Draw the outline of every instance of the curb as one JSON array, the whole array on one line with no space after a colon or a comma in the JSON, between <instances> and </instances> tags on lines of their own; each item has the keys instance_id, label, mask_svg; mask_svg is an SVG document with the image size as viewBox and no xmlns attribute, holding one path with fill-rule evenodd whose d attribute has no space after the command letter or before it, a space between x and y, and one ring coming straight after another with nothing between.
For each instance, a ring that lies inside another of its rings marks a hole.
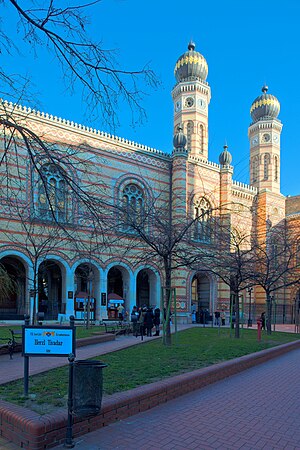
<instances>
[{"instance_id":1,"label":"curb","mask_svg":"<svg viewBox=\"0 0 300 450\"><path fill-rule=\"evenodd\" d=\"M114 422L144 411L195 390L199 389L260 364L293 350L300 348L300 340L299 340L224 362L190 372L165 379L161 381L138 387L131 390L115 394L104 399L101 412L98 416L84 419L75 419L73 429L74 438L100 428ZM2 401L0 401L0 435L16 444L21 448L29 450L41 450L56 446L64 442L66 434L67 416L66 410L58 410L54 413L42 416L25 408Z\"/></svg>"}]
</instances>

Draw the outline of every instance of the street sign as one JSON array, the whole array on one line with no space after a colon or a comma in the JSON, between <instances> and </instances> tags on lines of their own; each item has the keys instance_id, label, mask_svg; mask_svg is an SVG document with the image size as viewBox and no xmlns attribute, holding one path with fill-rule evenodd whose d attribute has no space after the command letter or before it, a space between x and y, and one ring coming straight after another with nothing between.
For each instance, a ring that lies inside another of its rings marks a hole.
<instances>
[{"instance_id":1,"label":"street sign","mask_svg":"<svg viewBox=\"0 0 300 450\"><path fill-rule=\"evenodd\" d=\"M22 338L23 346L23 356L67 356L72 353L75 354L75 327L60 327L52 326L54 327L40 326L24 326L23 328L23 340Z\"/></svg>"}]
</instances>

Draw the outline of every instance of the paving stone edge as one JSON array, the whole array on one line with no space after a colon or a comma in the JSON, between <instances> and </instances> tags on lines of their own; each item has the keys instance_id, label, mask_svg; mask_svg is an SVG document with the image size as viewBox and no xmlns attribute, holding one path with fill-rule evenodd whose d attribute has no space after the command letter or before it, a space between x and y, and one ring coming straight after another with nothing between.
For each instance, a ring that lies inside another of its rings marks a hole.
<instances>
[{"instance_id":1,"label":"paving stone edge","mask_svg":"<svg viewBox=\"0 0 300 450\"><path fill-rule=\"evenodd\" d=\"M98 416L84 419L75 419L73 428L74 438L84 434L151 408L192 391L206 386L250 368L295 349L300 349L300 340L282 345L200 369L165 379L161 381L138 387L128 391L115 394L104 399L101 412ZM66 432L67 416L66 410L58 410L54 413L48 414L42 416L28 409L0 400L0 435L13 442L21 448L29 450L40 450L50 448L64 442Z\"/></svg>"}]
</instances>

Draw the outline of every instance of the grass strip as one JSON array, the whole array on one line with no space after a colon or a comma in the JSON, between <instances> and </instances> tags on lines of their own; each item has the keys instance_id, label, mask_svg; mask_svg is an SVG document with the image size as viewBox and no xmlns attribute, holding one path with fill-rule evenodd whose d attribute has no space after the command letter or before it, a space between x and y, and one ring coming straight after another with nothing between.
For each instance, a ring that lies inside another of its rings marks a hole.
<instances>
[{"instance_id":1,"label":"grass strip","mask_svg":"<svg viewBox=\"0 0 300 450\"><path fill-rule=\"evenodd\" d=\"M299 334L275 332L270 336L263 334L261 342L257 342L257 330L244 330L242 337L238 339L231 337L228 329L204 328L191 328L178 333L177 344L170 347L164 346L160 340L155 340L136 346L103 355L95 359L105 362L109 366L104 371L104 395L108 395L160 380L178 374L190 371L204 367L299 339ZM23 399L23 381L19 380L0 386L0 398L7 401L28 407L42 414L53 410L58 407L66 407L68 384L68 367L62 367L30 377L29 384L30 399Z\"/></svg>"}]
</instances>

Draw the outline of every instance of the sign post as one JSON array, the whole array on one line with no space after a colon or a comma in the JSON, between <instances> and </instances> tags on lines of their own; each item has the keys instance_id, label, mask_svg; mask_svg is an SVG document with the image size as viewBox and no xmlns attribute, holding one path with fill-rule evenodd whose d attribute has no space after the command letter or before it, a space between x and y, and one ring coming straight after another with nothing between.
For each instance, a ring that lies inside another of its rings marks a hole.
<instances>
[{"instance_id":1,"label":"sign post","mask_svg":"<svg viewBox=\"0 0 300 450\"><path fill-rule=\"evenodd\" d=\"M75 333L74 316L70 316L70 327L62 326L29 326L29 317L26 315L22 331L22 354L24 358L24 396L28 396L29 361L29 356L52 356L67 357L71 354L75 354Z\"/></svg>"}]
</instances>

